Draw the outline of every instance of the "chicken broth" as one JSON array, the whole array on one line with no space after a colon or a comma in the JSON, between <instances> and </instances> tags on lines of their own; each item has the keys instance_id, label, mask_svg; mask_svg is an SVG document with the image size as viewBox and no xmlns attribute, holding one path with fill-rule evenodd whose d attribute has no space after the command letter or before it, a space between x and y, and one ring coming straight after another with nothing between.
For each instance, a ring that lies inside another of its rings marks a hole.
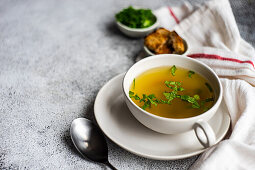
<instances>
[{"instance_id":1,"label":"chicken broth","mask_svg":"<svg viewBox=\"0 0 255 170\"><path fill-rule=\"evenodd\" d=\"M187 118L199 115L203 113L212 107L214 103L214 95L213 90L205 78L191 70L173 66L172 67L165 66L151 69L143 73L134 79L130 87L129 96L133 101L137 105L143 109L155 115L168 118Z\"/></svg>"}]
</instances>

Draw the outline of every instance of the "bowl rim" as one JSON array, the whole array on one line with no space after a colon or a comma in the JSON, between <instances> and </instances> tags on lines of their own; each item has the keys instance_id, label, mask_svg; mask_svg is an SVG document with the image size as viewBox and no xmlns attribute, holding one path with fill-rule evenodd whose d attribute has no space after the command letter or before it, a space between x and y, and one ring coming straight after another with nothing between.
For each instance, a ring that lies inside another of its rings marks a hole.
<instances>
[{"instance_id":1,"label":"bowl rim","mask_svg":"<svg viewBox=\"0 0 255 170\"><path fill-rule=\"evenodd\" d=\"M148 48L145 44L143 47L146 53L152 56L154 55L158 55L154 53L150 50Z\"/></svg>"},{"instance_id":2,"label":"bowl rim","mask_svg":"<svg viewBox=\"0 0 255 170\"><path fill-rule=\"evenodd\" d=\"M194 59L186 56L185 55L171 54L158 54L160 55L156 55L150 56L139 61L130 67L126 73L125 74L122 83L122 88L125 98L127 98L130 103L137 109L147 115L154 118L166 121L176 121L174 122L191 121L198 120L205 115L210 113L211 111L216 109L217 110L222 100L223 92L223 88L219 78L215 72L208 66L200 61ZM158 58L173 57L173 56L182 58L185 60L189 60L196 63L197 64L199 64L203 66L210 71L217 81L217 85L219 86L219 92L217 100L211 108L205 112L196 116L185 118L177 118L179 119L173 118L169 118L158 116L144 110L138 106L133 102L129 96L125 91L124 86L125 80L128 73L131 69L132 68L139 64L148 60L154 60Z\"/></svg>"}]
</instances>

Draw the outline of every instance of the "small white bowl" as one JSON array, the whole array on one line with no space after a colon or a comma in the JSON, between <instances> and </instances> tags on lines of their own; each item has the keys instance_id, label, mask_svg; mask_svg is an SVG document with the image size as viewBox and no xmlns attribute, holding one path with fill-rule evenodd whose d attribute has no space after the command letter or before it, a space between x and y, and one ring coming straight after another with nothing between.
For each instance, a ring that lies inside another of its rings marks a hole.
<instances>
[{"instance_id":1,"label":"small white bowl","mask_svg":"<svg viewBox=\"0 0 255 170\"><path fill-rule=\"evenodd\" d=\"M156 55L156 54L152 52L152 51L148 49L146 45L144 45L144 48L143 46L145 53L149 56L151 56ZM182 54L179 55L186 55L188 52L189 47L186 41L186 39L185 41L182 37L184 44L185 52Z\"/></svg>"},{"instance_id":2,"label":"small white bowl","mask_svg":"<svg viewBox=\"0 0 255 170\"><path fill-rule=\"evenodd\" d=\"M194 129L198 139L204 147L208 147L214 144L216 139L215 134L208 122L216 113L220 105L222 98L222 86L220 81L217 75L211 68L199 61L185 56L170 54L162 54L145 58L134 64L127 72L123 80L123 89L125 101L129 109L136 119L144 125L149 128L153 130L161 133L170 134L177 134L186 132ZM167 118L161 117L150 113L142 109L133 102L129 96L129 90L132 83L134 79L142 73L148 70L156 67L165 66L170 66L175 65L178 67L182 67L187 69L192 70L206 78L211 85L213 89L215 97L215 102L212 108L205 112L197 116L186 118L179 119Z\"/></svg>"},{"instance_id":3,"label":"small white bowl","mask_svg":"<svg viewBox=\"0 0 255 170\"><path fill-rule=\"evenodd\" d=\"M117 25L121 32L122 32L126 35L130 37L137 38L145 37L147 35L152 32L159 26L159 22L155 14L154 14L156 18L156 22L154 24L149 27L145 28L131 28L117 21L116 20Z\"/></svg>"}]
</instances>

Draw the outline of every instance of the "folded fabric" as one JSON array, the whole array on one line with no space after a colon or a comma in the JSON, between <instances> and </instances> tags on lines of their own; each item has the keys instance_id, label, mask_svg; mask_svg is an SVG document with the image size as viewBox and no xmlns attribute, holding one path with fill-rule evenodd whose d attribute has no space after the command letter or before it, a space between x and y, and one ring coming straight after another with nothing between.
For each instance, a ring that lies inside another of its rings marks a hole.
<instances>
[{"instance_id":1,"label":"folded fabric","mask_svg":"<svg viewBox=\"0 0 255 170\"><path fill-rule=\"evenodd\" d=\"M154 11L159 19L161 26L170 30L174 30L183 38L187 41L189 47L188 52L188 57L194 58L203 62L210 66L221 78L224 91L224 99L231 117L232 129L232 133L229 138L221 142L204 153L195 163L190 169L255 169L255 106L252 101L255 96L255 69L254 65L255 61L255 50L251 45L241 38L231 7L228 0L218 1L214 0L205 3L202 5L192 6L186 2L181 6L175 7L163 7Z\"/></svg>"}]
</instances>

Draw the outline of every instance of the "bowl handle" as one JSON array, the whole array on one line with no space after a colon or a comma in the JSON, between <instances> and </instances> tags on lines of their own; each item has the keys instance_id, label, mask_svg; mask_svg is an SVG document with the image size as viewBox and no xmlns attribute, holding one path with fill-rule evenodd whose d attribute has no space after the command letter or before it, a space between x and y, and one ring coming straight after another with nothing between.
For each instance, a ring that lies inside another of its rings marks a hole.
<instances>
[{"instance_id":1,"label":"bowl handle","mask_svg":"<svg viewBox=\"0 0 255 170\"><path fill-rule=\"evenodd\" d=\"M216 137L214 132L212 128L209 124L209 123L206 122L202 120L198 120L194 125L193 127L196 135L200 143L206 148L207 148L215 144L216 142Z\"/></svg>"}]
</instances>

